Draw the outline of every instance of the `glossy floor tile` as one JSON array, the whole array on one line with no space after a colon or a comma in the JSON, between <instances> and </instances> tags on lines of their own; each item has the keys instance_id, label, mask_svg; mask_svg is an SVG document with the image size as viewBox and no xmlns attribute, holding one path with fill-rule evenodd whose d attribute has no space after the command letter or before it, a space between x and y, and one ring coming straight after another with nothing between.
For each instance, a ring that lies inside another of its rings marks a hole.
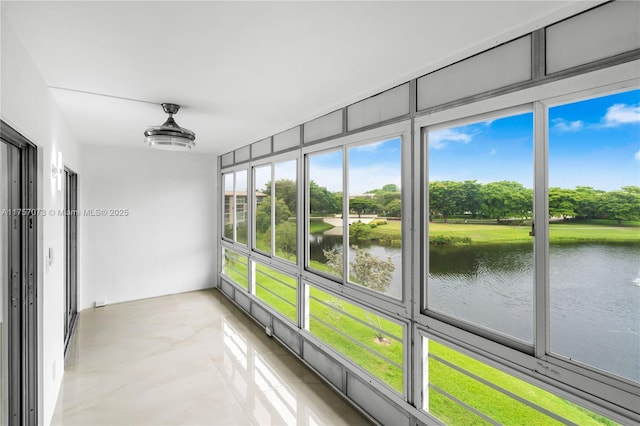
<instances>
[{"instance_id":1,"label":"glossy floor tile","mask_svg":"<svg viewBox=\"0 0 640 426\"><path fill-rule=\"evenodd\" d=\"M61 390L52 422L56 425L358 425L371 424L360 413L346 402L314 373L233 306L216 290L207 290L119 304L82 311L79 315L76 331L70 346Z\"/></svg>"}]
</instances>

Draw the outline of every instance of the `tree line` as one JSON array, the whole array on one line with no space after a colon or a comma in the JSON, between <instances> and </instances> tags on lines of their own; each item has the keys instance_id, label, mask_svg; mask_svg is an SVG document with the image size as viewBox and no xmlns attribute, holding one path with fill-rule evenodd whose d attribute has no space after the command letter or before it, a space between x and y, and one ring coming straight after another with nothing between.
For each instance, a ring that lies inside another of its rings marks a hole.
<instances>
[{"instance_id":1,"label":"tree line","mask_svg":"<svg viewBox=\"0 0 640 426\"><path fill-rule=\"evenodd\" d=\"M518 218L523 219L532 217L533 190L513 181L502 181L483 184L474 180L462 181L432 181L429 185L429 211L430 219L437 217L443 218L445 222L451 217L464 217L494 219L498 222L506 218ZM599 219L609 219L618 222L640 220L640 186L625 186L618 190L604 191L585 186L579 186L574 189L555 187L549 188L548 202L549 206L549 216L565 219L571 218L580 220Z\"/></svg>"},{"instance_id":2,"label":"tree line","mask_svg":"<svg viewBox=\"0 0 640 426\"><path fill-rule=\"evenodd\" d=\"M429 181L429 219L439 218L445 221L454 217L495 220L499 222L509 219L525 219L532 218L533 190L516 181L504 181L481 183L475 180L457 181ZM586 186L578 186L573 189L555 187L549 188L549 217L580 219L609 219L618 222L640 220L640 186L625 186L618 190L608 191L599 190ZM354 214L376 214L388 217L401 217L401 189L395 184L387 184L381 188L368 191L364 194L349 199L349 210ZM310 198L310 212L312 216L319 216L342 213L343 192L332 192L311 180L309 188ZM283 179L275 182L276 210L276 224L295 216L297 198L296 193L296 183L291 180ZM263 213L258 207L258 214L266 219L267 213L265 205ZM265 193L271 193L271 182L265 185Z\"/></svg>"}]
</instances>

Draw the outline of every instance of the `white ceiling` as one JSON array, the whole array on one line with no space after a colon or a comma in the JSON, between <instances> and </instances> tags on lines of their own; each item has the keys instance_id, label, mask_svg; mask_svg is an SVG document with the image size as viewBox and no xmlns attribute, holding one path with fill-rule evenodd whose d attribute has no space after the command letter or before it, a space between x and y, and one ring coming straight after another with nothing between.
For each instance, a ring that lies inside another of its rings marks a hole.
<instances>
[{"instance_id":1,"label":"white ceiling","mask_svg":"<svg viewBox=\"0 0 640 426\"><path fill-rule=\"evenodd\" d=\"M252 2L170 1L148 2L14 2L2 1L3 25L7 19L36 64L62 110L73 133L81 143L139 147L143 145L143 132L149 125L160 125L166 117L159 104L166 101L183 105L175 121L196 132L197 151L220 154L287 129L442 66L593 6L593 2L524 1L324 2Z\"/></svg>"}]
</instances>

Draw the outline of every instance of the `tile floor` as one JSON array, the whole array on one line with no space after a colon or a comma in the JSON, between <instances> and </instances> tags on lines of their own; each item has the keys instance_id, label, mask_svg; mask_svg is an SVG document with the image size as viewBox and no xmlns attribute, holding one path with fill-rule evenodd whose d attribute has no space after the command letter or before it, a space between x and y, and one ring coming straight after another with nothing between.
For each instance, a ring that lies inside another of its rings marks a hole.
<instances>
[{"instance_id":1,"label":"tile floor","mask_svg":"<svg viewBox=\"0 0 640 426\"><path fill-rule=\"evenodd\" d=\"M75 334L71 344L61 390L52 422L56 425L362 425L371 424L310 370L232 305L216 290L208 290L173 295L85 310L80 313Z\"/></svg>"}]
</instances>

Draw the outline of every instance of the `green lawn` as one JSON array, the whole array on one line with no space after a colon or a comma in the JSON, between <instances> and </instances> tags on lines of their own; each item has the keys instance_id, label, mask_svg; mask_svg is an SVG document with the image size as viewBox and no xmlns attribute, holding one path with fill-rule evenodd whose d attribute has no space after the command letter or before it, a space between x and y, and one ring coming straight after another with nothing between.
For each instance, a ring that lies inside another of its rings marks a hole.
<instances>
[{"instance_id":1,"label":"green lawn","mask_svg":"<svg viewBox=\"0 0 640 426\"><path fill-rule=\"evenodd\" d=\"M310 286L310 332L401 394L403 389L403 370L386 361L382 356L398 364L403 365L404 348L402 343L403 327L329 294ZM486 385L435 359L429 358L428 375L430 383L500 423L510 425L546 425L559 424L554 419ZM436 342L429 341L429 352L447 361L518 396L577 424L584 425L614 425L615 423L607 419L503 372ZM297 318L296 304L297 292L283 283L290 285L296 283L293 278L262 265L256 265L259 284L256 289L257 296L270 306L295 322ZM429 412L450 425L479 425L488 424L485 420L452 401L434 389L429 392ZM388 342L382 345L377 341L376 331L373 327L382 329ZM233 279L238 278L244 281L245 277L227 267L225 274ZM233 264L246 266L239 258ZM330 327L343 331L346 337ZM331 307L327 306L319 301L327 302Z\"/></svg>"},{"instance_id":2,"label":"green lawn","mask_svg":"<svg viewBox=\"0 0 640 426\"><path fill-rule=\"evenodd\" d=\"M544 425L563 424L543 413L492 388L485 384L466 375L435 359L429 359L429 382L500 423L510 425ZM434 341L429 341L429 352L497 386L563 418L579 425L615 425L612 421L573 404L546 391L447 347ZM430 412L451 424L485 424L485 421L469 412L459 411L450 412L449 404L443 404L443 396L432 391L429 396L435 395L435 399L430 401Z\"/></svg>"},{"instance_id":3,"label":"green lawn","mask_svg":"<svg viewBox=\"0 0 640 426\"><path fill-rule=\"evenodd\" d=\"M309 232L310 234L314 234L321 233L330 229L334 228L334 226L329 224L322 221L322 219L315 219L311 218L309 224Z\"/></svg>"},{"instance_id":4,"label":"green lawn","mask_svg":"<svg viewBox=\"0 0 640 426\"><path fill-rule=\"evenodd\" d=\"M550 244L586 242L627 242L640 243L640 226L634 226L627 222L619 226L612 222L598 221L594 223L576 222L554 222L549 225ZM446 237L470 238L470 244L519 243L531 241L529 234L531 226L467 223L443 223L433 222L428 224L431 238ZM374 239L386 240L395 238L400 239L401 231L401 223L397 221L390 221L385 225L379 225L371 231Z\"/></svg>"}]
</instances>

